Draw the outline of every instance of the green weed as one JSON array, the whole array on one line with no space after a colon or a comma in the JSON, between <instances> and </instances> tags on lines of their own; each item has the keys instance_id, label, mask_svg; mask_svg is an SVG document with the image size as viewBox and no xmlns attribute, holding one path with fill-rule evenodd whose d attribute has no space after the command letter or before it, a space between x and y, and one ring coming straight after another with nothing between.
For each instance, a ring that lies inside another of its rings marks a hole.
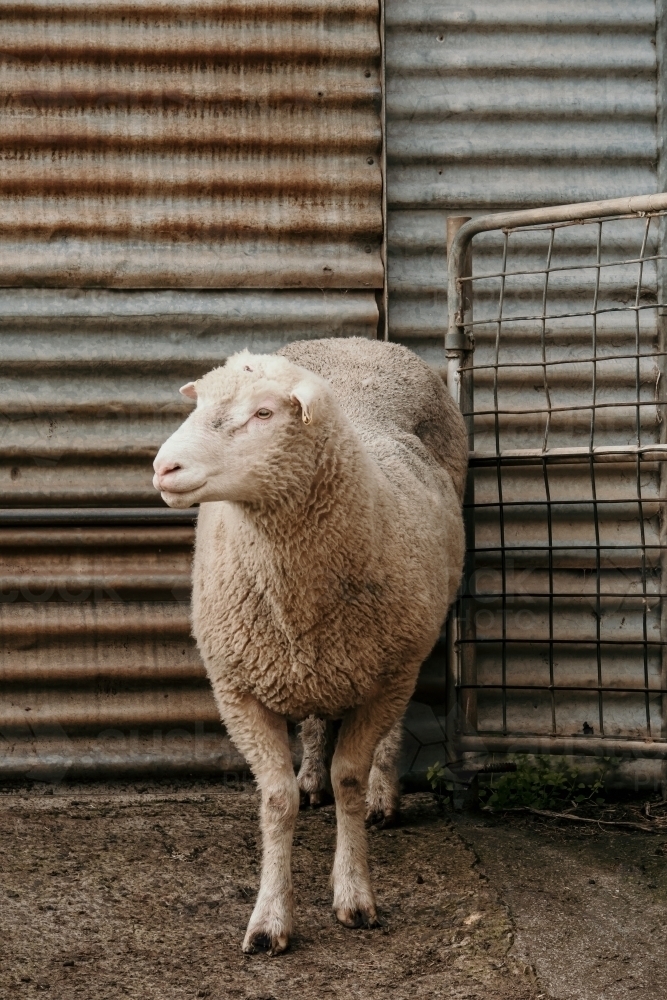
<instances>
[{"instance_id":1,"label":"green weed","mask_svg":"<svg viewBox=\"0 0 667 1000\"><path fill-rule=\"evenodd\" d=\"M443 806L449 801L454 787L452 781L446 779L446 770L437 760L433 765L428 768L426 774L427 779L440 805Z\"/></svg>"},{"instance_id":2,"label":"green weed","mask_svg":"<svg viewBox=\"0 0 667 1000\"><path fill-rule=\"evenodd\" d=\"M525 807L558 811L562 809L587 805L601 806L606 804L605 788L608 775L620 762L611 757L604 757L592 775L584 782L581 770L568 763L566 759L540 755L536 756L518 755L513 758L517 770L499 775L489 774L489 783L479 787L479 799L487 807L494 811ZM436 761L426 772L427 779L438 800L443 803L450 797L453 787L451 780L446 780L446 769Z\"/></svg>"},{"instance_id":3,"label":"green weed","mask_svg":"<svg viewBox=\"0 0 667 1000\"><path fill-rule=\"evenodd\" d=\"M593 805L600 806L605 804L605 784L608 773L617 763L613 758L605 757L595 771L592 780L584 781L580 770L570 764L564 758L556 759L549 756L535 756L517 755L514 759L517 766L515 771L497 777L491 776L490 784L480 789L479 796L486 806L495 811L524 807L553 810L560 810L574 806Z\"/></svg>"}]
</instances>

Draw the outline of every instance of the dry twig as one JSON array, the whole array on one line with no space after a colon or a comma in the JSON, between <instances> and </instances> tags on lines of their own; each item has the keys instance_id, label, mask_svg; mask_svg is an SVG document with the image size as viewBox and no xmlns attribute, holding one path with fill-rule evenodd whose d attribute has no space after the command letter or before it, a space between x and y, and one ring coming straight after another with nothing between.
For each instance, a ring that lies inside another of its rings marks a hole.
<instances>
[{"instance_id":1,"label":"dry twig","mask_svg":"<svg viewBox=\"0 0 667 1000\"><path fill-rule=\"evenodd\" d=\"M650 826L629 821L592 819L575 815L571 813L564 813L524 806L503 809L502 812L527 812L531 814L553 819L562 819L577 822L610 827L618 827L634 829L649 833L658 833L659 827ZM484 811L492 812L495 811L483 806Z\"/></svg>"}]
</instances>

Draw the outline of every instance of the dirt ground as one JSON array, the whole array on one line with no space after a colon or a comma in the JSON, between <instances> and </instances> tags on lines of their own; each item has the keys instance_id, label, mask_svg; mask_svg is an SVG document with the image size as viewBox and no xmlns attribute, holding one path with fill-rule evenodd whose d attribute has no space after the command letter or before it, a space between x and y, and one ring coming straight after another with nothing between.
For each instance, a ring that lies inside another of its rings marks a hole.
<instances>
[{"instance_id":1,"label":"dirt ground","mask_svg":"<svg viewBox=\"0 0 667 1000\"><path fill-rule=\"evenodd\" d=\"M381 930L346 930L333 921L328 881L335 836L333 807L299 814L294 860L297 930L291 950L283 957L243 956L239 949L258 883L257 799L251 787L236 788L209 781L0 788L0 998L41 994L69 1000L223 998L262 1000L455 998L459 1000L589 1000L619 1000L637 989L649 1000L667 997L664 911L667 886L660 838L645 835L564 830L537 822L442 814L429 795L404 796L404 819L399 829L370 831L371 862L383 925Z\"/></svg>"}]
</instances>

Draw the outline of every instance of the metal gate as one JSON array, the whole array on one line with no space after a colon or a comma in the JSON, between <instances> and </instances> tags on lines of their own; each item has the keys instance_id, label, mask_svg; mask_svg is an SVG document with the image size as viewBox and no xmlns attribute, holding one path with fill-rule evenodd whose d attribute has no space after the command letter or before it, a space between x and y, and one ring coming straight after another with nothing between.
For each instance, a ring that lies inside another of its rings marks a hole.
<instances>
[{"instance_id":1,"label":"metal gate","mask_svg":"<svg viewBox=\"0 0 667 1000\"><path fill-rule=\"evenodd\" d=\"M654 195L450 220L448 368L449 388L462 406L470 437L470 475L465 503L467 558L460 598L450 625L448 740L452 757L469 752L525 752L667 758L667 617L665 613L664 532L667 444L663 366L665 354L664 232L667 195Z\"/></svg>"}]
</instances>

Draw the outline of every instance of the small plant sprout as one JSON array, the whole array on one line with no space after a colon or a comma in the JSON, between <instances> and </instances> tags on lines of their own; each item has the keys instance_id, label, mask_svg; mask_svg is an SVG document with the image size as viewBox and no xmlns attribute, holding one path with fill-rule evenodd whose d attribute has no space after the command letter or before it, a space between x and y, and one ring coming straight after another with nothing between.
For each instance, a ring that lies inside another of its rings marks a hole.
<instances>
[{"instance_id":1,"label":"small plant sprout","mask_svg":"<svg viewBox=\"0 0 667 1000\"><path fill-rule=\"evenodd\" d=\"M609 772L616 764L613 758L603 758L602 764L597 768L592 781L584 782L581 770L562 759L556 761L547 756L530 757L519 754L515 759L517 767L515 772L504 774L495 782L492 776L490 786L480 789L480 798L486 801L486 807L494 811L525 807L538 809L561 810L565 808L577 808L583 805L604 805L606 800L604 793L606 779Z\"/></svg>"},{"instance_id":2,"label":"small plant sprout","mask_svg":"<svg viewBox=\"0 0 667 1000\"><path fill-rule=\"evenodd\" d=\"M427 769L426 776L435 796L440 805L444 805L446 801L450 798L454 789L454 785L451 779L447 780L447 769L438 761L437 761Z\"/></svg>"},{"instance_id":3,"label":"small plant sprout","mask_svg":"<svg viewBox=\"0 0 667 1000\"><path fill-rule=\"evenodd\" d=\"M439 761L437 761L427 769L426 776L429 783L434 792L437 792L441 789L442 783L446 773L445 768L441 765Z\"/></svg>"}]
</instances>

